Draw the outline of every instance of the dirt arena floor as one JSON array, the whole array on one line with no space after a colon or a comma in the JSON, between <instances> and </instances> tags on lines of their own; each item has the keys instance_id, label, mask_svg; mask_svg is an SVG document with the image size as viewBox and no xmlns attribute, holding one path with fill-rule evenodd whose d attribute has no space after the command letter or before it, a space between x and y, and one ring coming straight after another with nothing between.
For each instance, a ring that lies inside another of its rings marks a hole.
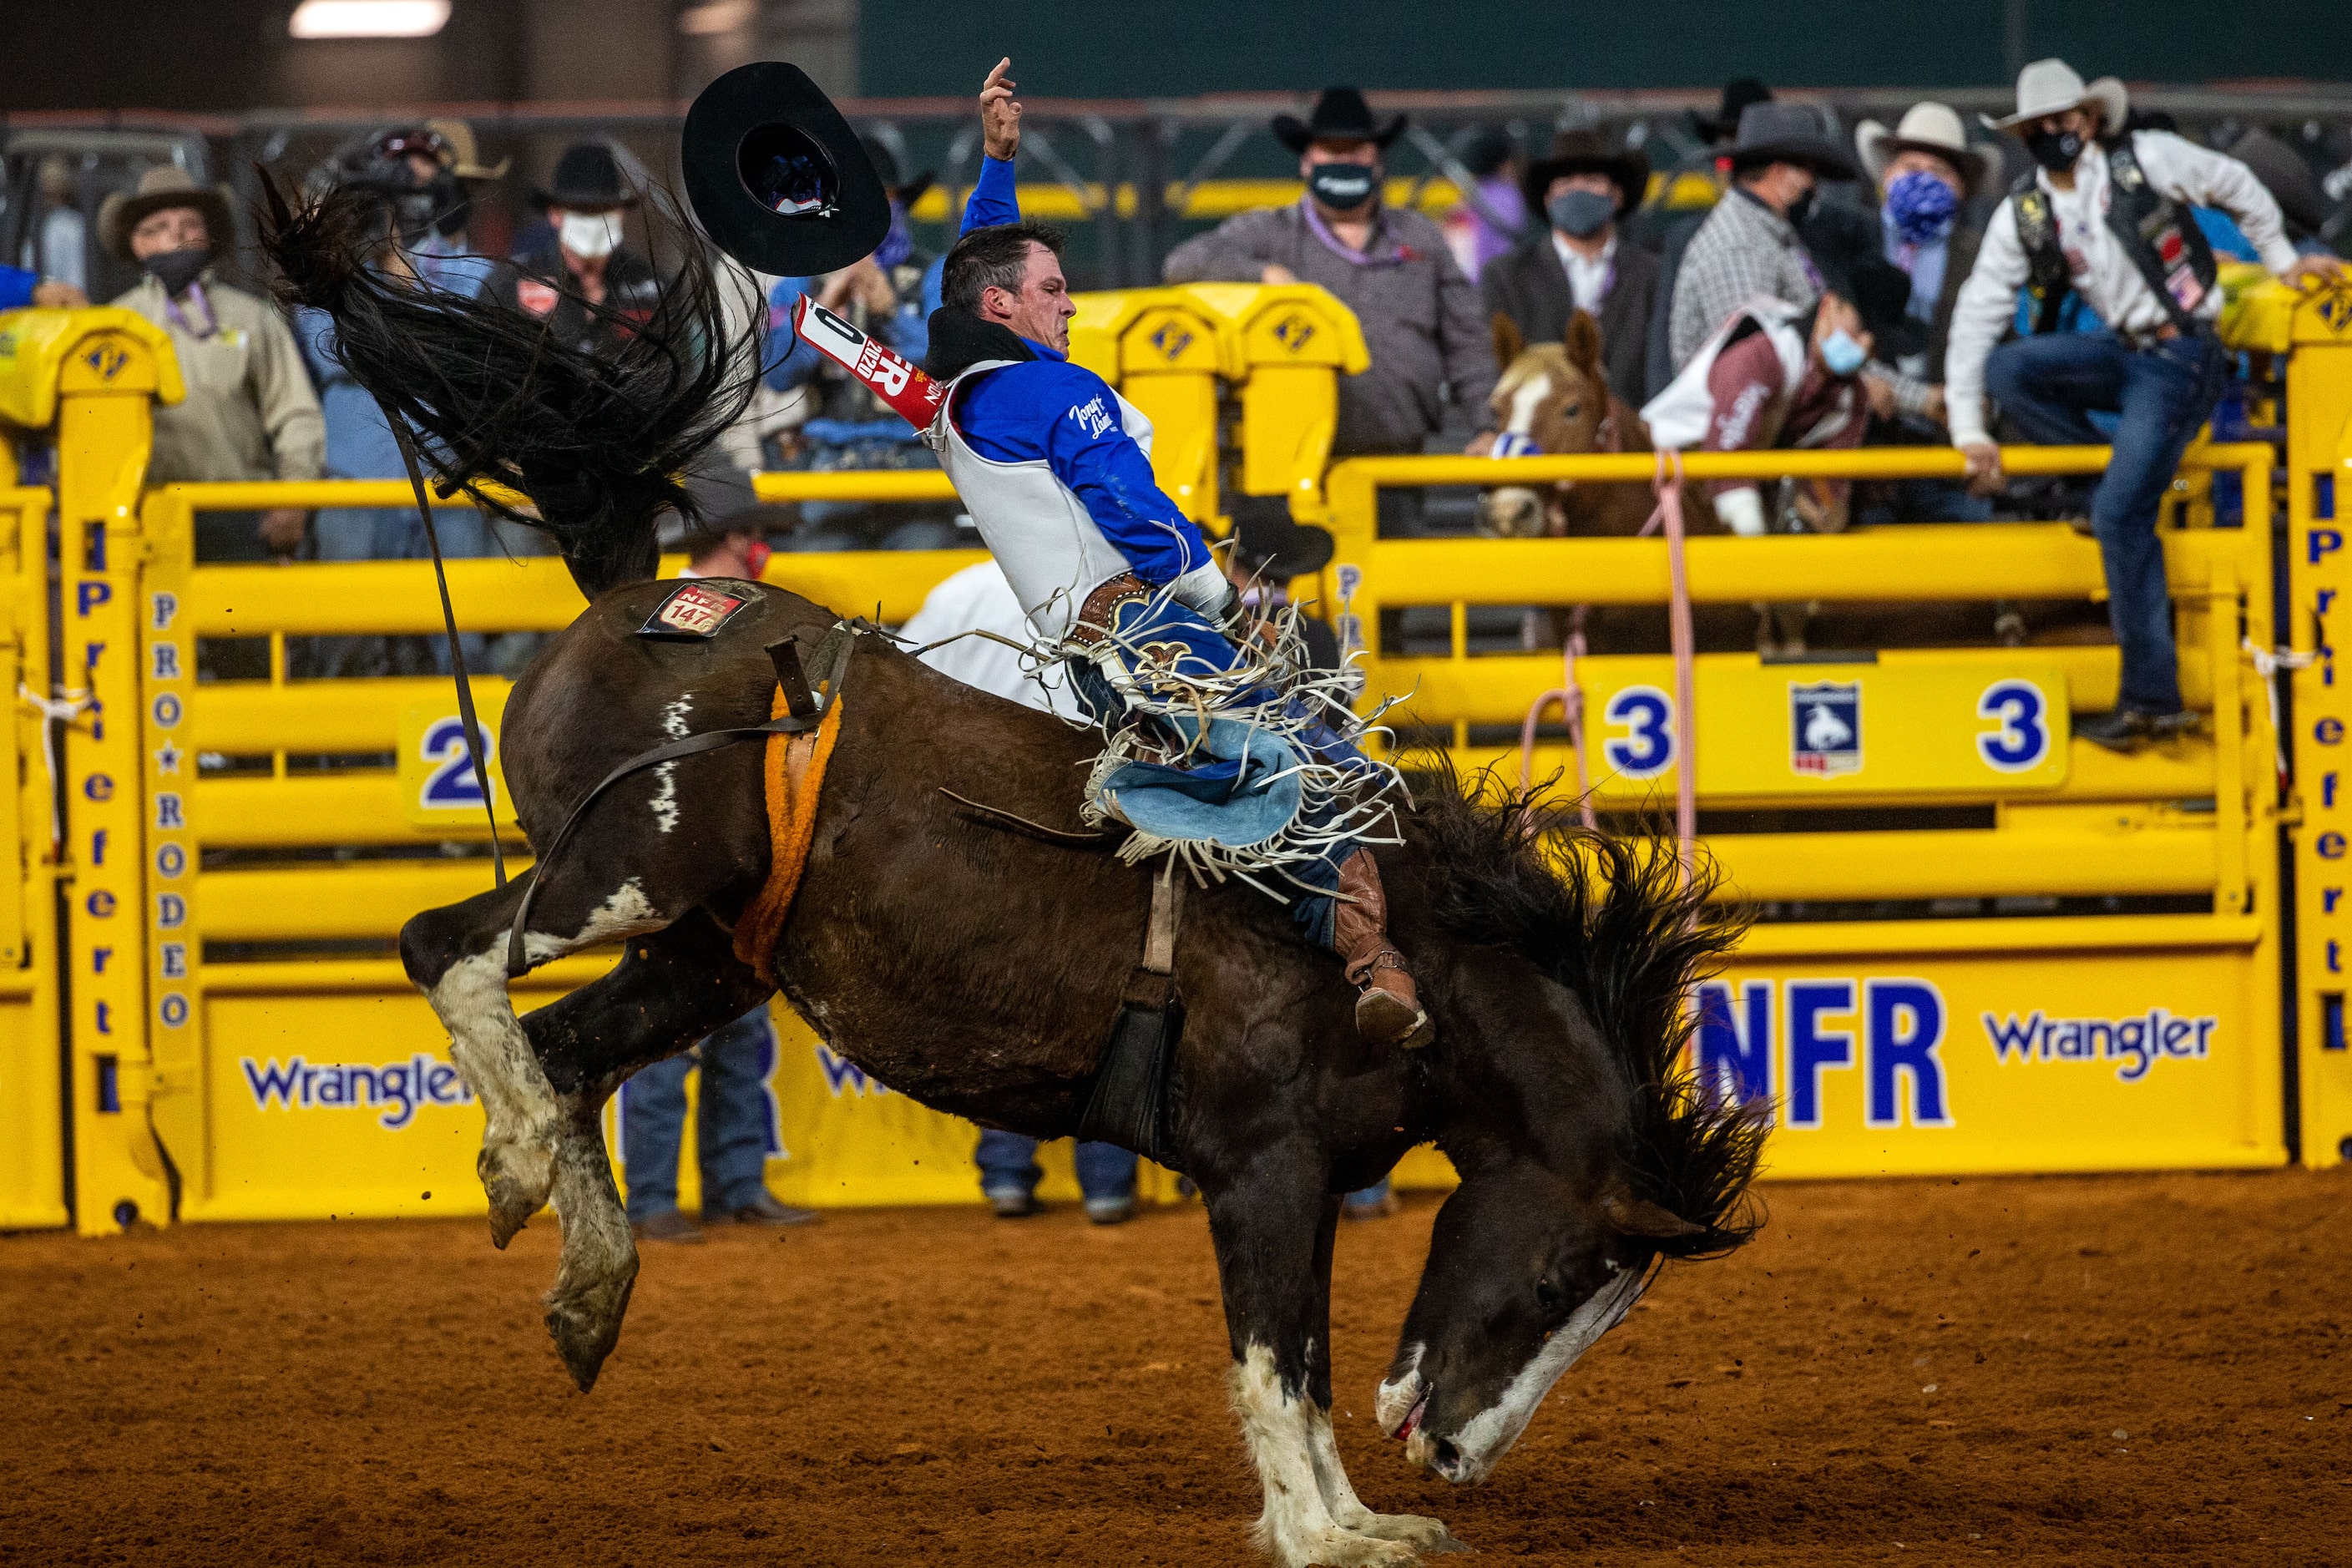
<instances>
[{"instance_id":1,"label":"dirt arena floor","mask_svg":"<svg viewBox=\"0 0 2352 1568\"><path fill-rule=\"evenodd\" d=\"M1257 1493L1223 1398L1227 1353L1203 1217L1195 1206L1097 1231L1068 1211L1014 1225L971 1210L845 1213L784 1237L742 1231L650 1252L621 1346L593 1396L572 1391L536 1321L556 1239L544 1219L501 1256L473 1224L196 1227L106 1241L22 1235L0 1242L0 1563L1247 1564ZM1492 1480L1465 1491L1410 1472L1370 1419L1370 1400L1421 1261L1433 1201L1342 1233L1334 1331L1340 1447L1373 1507L1438 1514L1483 1555L1542 1563L1934 1563L1979 1556L2074 1563L2352 1562L2352 1173L1772 1186L1769 1234L1735 1260L1678 1268L1563 1382Z\"/></svg>"}]
</instances>

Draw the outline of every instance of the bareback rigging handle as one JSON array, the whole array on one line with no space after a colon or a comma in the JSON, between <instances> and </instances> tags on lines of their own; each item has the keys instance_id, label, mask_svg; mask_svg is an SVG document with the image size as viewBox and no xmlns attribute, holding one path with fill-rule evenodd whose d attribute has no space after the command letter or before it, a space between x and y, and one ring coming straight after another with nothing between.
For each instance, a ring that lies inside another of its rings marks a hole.
<instances>
[{"instance_id":1,"label":"bareback rigging handle","mask_svg":"<svg viewBox=\"0 0 2352 1568\"><path fill-rule=\"evenodd\" d=\"M507 968L509 979L520 978L530 968L525 938L528 918L542 879L539 873L557 858L598 798L614 784L650 767L713 751L752 738L804 732L817 728L839 696L855 640L855 634L842 635L821 695L812 696L799 668L795 638L787 638L767 648L777 668L788 711L761 724L706 731L649 750L619 764L583 795L529 874L530 883L518 905L509 933Z\"/></svg>"}]
</instances>

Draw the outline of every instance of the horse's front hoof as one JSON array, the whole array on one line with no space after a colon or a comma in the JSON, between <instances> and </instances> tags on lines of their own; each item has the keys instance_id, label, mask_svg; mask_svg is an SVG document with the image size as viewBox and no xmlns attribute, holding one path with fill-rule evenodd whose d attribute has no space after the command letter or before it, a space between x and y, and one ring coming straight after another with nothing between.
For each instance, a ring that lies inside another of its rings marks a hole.
<instances>
[{"instance_id":1,"label":"horse's front hoof","mask_svg":"<svg viewBox=\"0 0 2352 1568\"><path fill-rule=\"evenodd\" d=\"M478 1157L478 1172L488 1202L488 1215L493 1243L501 1251L546 1203L555 1176L553 1151L512 1142L485 1144Z\"/></svg>"}]
</instances>

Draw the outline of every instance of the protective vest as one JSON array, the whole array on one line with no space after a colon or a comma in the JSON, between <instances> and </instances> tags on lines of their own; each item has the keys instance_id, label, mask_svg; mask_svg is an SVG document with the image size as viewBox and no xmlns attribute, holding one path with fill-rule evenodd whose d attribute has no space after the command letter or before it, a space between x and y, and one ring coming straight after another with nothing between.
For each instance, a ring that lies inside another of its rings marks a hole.
<instances>
[{"instance_id":1,"label":"protective vest","mask_svg":"<svg viewBox=\"0 0 2352 1568\"><path fill-rule=\"evenodd\" d=\"M2188 207L2163 195L2147 182L2126 135L2102 143L2108 161L2111 195L2105 220L2116 240L2179 330L2189 333L2200 326L2196 311L2217 282L2218 268L2209 242ZM2031 171L2011 187L2019 238L2028 263L2027 292L2035 303L2032 331L2038 334L2054 331L2072 280L2051 199Z\"/></svg>"},{"instance_id":2,"label":"protective vest","mask_svg":"<svg viewBox=\"0 0 2352 1568\"><path fill-rule=\"evenodd\" d=\"M982 457L967 444L952 421L957 395L964 380L1020 361L1000 359L980 361L957 374L950 384L936 418L925 436L1034 629L1049 642L1066 637L1089 594L1103 582L1131 569L1128 559L1102 531L1081 499L1054 473L1045 458L1004 463ZM1123 429L1149 457L1154 429L1150 420L1113 390Z\"/></svg>"},{"instance_id":3,"label":"protective vest","mask_svg":"<svg viewBox=\"0 0 2352 1568\"><path fill-rule=\"evenodd\" d=\"M1640 410L1654 446L1660 450L1686 450L1705 440L1715 403L1707 380L1714 363L1739 329L1751 321L1766 334L1783 369L1784 387L1793 392L1804 377L1808 346L1806 336L1796 325L1810 310L1767 295L1748 300L1728 316L1663 392Z\"/></svg>"}]
</instances>

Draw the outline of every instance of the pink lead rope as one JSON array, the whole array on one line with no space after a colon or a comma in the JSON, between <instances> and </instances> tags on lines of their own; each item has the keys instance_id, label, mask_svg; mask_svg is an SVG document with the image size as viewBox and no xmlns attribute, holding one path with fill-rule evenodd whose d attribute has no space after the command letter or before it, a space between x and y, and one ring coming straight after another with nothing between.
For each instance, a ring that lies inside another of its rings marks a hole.
<instances>
[{"instance_id":1,"label":"pink lead rope","mask_svg":"<svg viewBox=\"0 0 2352 1568\"><path fill-rule=\"evenodd\" d=\"M1663 524L1669 556L1671 645L1675 664L1676 817L1678 857L1685 887L1694 874L1696 829L1695 638L1686 572L1682 493L1684 478L1678 452L1659 451L1654 485L1658 504L1636 537L1647 537ZM1576 678L1576 661L1588 655L1582 606L1578 606L1563 646L1562 686L1539 694L1524 719L1521 736L1520 784L1523 797L1530 789L1537 730L1545 709L1558 701L1575 756L1582 826L1592 831L1599 826L1590 797L1592 786L1587 753L1582 695Z\"/></svg>"}]
</instances>

